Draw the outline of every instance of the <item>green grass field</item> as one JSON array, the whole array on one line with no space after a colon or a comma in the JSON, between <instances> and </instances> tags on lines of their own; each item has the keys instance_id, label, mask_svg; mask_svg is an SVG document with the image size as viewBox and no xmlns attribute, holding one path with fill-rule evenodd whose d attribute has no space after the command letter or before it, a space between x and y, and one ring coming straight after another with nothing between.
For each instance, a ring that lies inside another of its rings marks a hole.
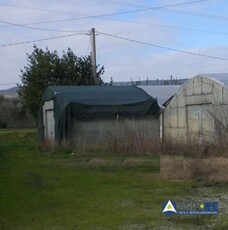
<instances>
[{"instance_id":1,"label":"green grass field","mask_svg":"<svg viewBox=\"0 0 228 230\"><path fill-rule=\"evenodd\" d=\"M192 181L174 181L162 179L159 173L159 155L141 156L101 153L89 153L85 154L75 153L70 149L53 152L45 152L38 147L36 130L0 130L0 229L17 229L22 230L45 229L49 230L76 229L124 229L128 230L149 229L228 229L228 185L214 182ZM181 216L167 217L162 213L161 206L165 199L172 199L176 201L190 200L194 201L198 199L219 201L219 216Z\"/></svg>"}]
</instances>

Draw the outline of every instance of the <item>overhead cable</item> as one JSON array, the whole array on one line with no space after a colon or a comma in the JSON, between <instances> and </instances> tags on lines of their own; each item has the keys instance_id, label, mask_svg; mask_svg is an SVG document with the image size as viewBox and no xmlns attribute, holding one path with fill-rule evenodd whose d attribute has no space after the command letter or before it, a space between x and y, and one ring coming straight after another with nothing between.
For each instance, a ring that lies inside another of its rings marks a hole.
<instances>
[{"instance_id":1,"label":"overhead cable","mask_svg":"<svg viewBox=\"0 0 228 230\"><path fill-rule=\"evenodd\" d=\"M131 42L136 43L153 47L157 48L164 49L177 52L183 53L191 55L203 57L215 59L226 61L228 61L228 58L226 58L215 56L203 54L185 50L174 48L169 47L155 44L146 42L144 42L132 39L119 36L106 33L101 32L97 32L100 34L104 34L103 35L119 39Z\"/></svg>"},{"instance_id":2,"label":"overhead cable","mask_svg":"<svg viewBox=\"0 0 228 230\"><path fill-rule=\"evenodd\" d=\"M166 28L170 28L174 29L192 31L206 33L221 35L228 35L228 33L219 31L204 30L195 28L184 27L182 26L169 25L163 24L159 24L144 22L137 21L133 20L117 19L100 16L103 18L107 20L118 21L120 21L128 23L139 24L151 26L156 26ZM4 21L1 20L0 22L11 26L23 27L24 28L37 30L55 32L67 32L71 33L80 32L84 32L84 31L64 30L49 29L37 27L29 26L31 25L38 24L51 23L60 22L68 20L73 20L71 19L62 19L64 20L46 21L42 22L38 22L22 24L15 23ZM0 4L0 5L16 7L20 7L20 6L17 6L5 4ZM85 17L93 17L95 16L87 15L82 15ZM31 9L30 8L30 7L21 7L22 8ZM40 10L42 9L36 8L31 8L32 9L35 9ZM51 12L56 12L53 10L51 10ZM66 14L67 14L67 12L63 12ZM0 27L4 27L5 26L0 26ZM70 13L68 14L72 14L74 13Z\"/></svg>"},{"instance_id":3,"label":"overhead cable","mask_svg":"<svg viewBox=\"0 0 228 230\"><path fill-rule=\"evenodd\" d=\"M8 44L0 45L0 48L12 46L27 44L31 43L44 41L57 39L62 38L70 37L78 35L89 35L86 33L73 33L75 34L70 34L66 35L58 36L46 38L33 40L21 42L10 43Z\"/></svg>"},{"instance_id":4,"label":"overhead cable","mask_svg":"<svg viewBox=\"0 0 228 230\"><path fill-rule=\"evenodd\" d=\"M210 18L215 19L224 20L228 20L228 17L226 16L218 15L210 14L202 13L187 11L172 9L159 9L159 10L167 12L176 13L188 15L202 17Z\"/></svg>"},{"instance_id":5,"label":"overhead cable","mask_svg":"<svg viewBox=\"0 0 228 230\"><path fill-rule=\"evenodd\" d=\"M67 33L66 32L74 33L78 32L76 33L85 33L85 31L80 31L60 30L50 29L35 27L30 26L22 24L18 24L5 21L0 20L0 23L5 23L3 24L11 25L24 28L38 30L44 31L55 32L63 32Z\"/></svg>"},{"instance_id":6,"label":"overhead cable","mask_svg":"<svg viewBox=\"0 0 228 230\"><path fill-rule=\"evenodd\" d=\"M226 35L227 37L228 33L219 31L205 30L200 29L196 28L187 27L171 25L164 24L160 24L145 22L132 20L118 19L111 19L110 17L110 20L119 21L129 23L145 25L152 26L168 28L182 30L197 32L206 33L221 35Z\"/></svg>"},{"instance_id":7,"label":"overhead cable","mask_svg":"<svg viewBox=\"0 0 228 230\"><path fill-rule=\"evenodd\" d=\"M34 10L52 13L59 13L69 15L75 15L77 14L73 13L61 11L49 9L35 8L36 7L21 6L17 5L9 4L0 3L0 6L10 7L14 8L18 8L30 10Z\"/></svg>"},{"instance_id":8,"label":"overhead cable","mask_svg":"<svg viewBox=\"0 0 228 230\"><path fill-rule=\"evenodd\" d=\"M224 20L228 20L228 17L226 16L211 14L201 13L188 11L172 9L165 8L167 9L157 9L159 10L174 13L184 14L189 15L203 17L217 19ZM149 6L135 4L129 3L120 2L116 1L111 1L99 0L106 3L116 4L117 5L128 6L140 8L145 8ZM98 0L93 0L96 1Z\"/></svg>"},{"instance_id":9,"label":"overhead cable","mask_svg":"<svg viewBox=\"0 0 228 230\"><path fill-rule=\"evenodd\" d=\"M119 21L127 23L138 24L150 26L154 26L159 27L168 28L182 30L197 32L214 34L221 35L228 35L228 33L219 31L205 30L194 28L178 26L173 25L161 24L152 23L137 21L133 20L117 19L113 19L109 18L109 20ZM83 33L87 31L64 30L48 29L44 28L29 26L29 24L18 24L10 22L0 20L0 23L3 23L9 25L20 27L28 29L32 29L36 30L54 32L65 32L74 33L79 32ZM108 19L107 17L106 19Z\"/></svg>"},{"instance_id":10,"label":"overhead cable","mask_svg":"<svg viewBox=\"0 0 228 230\"><path fill-rule=\"evenodd\" d=\"M64 22L71 21L86 19L93 18L105 17L109 16L120 15L132 13L142 12L146 11L162 9L172 7L174 7L186 5L198 3L207 1L209 0L197 0L193 1L189 1L180 3L164 5L162 6L148 7L146 8L133 10L120 12L104 14L98 15L86 16L75 18L68 19L52 20L44 22L39 22L39 24L50 23Z\"/></svg>"}]
</instances>

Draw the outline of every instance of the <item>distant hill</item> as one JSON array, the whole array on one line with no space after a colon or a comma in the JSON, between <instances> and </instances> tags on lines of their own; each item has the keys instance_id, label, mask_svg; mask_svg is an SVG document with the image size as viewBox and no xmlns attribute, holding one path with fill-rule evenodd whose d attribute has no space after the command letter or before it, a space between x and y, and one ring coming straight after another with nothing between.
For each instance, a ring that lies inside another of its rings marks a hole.
<instances>
[{"instance_id":1,"label":"distant hill","mask_svg":"<svg viewBox=\"0 0 228 230\"><path fill-rule=\"evenodd\" d=\"M14 87L4 90L0 90L0 95L3 95L7 97L18 97L18 92L17 94L18 87Z\"/></svg>"}]
</instances>

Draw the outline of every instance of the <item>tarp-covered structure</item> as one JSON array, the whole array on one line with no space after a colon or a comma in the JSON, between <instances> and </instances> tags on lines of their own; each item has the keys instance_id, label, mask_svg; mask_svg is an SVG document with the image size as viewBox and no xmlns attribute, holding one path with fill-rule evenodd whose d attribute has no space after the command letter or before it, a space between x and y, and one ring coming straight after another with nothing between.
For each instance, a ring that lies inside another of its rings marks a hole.
<instances>
[{"instance_id":1,"label":"tarp-covered structure","mask_svg":"<svg viewBox=\"0 0 228 230\"><path fill-rule=\"evenodd\" d=\"M53 115L54 123L55 141L59 141L66 137L72 125L72 121L76 119L106 117L118 114L128 117L137 117L157 114L160 109L156 99L153 98L141 89L134 86L114 86L116 87L108 86L50 86L45 92L42 99L43 105L49 101L53 101ZM42 127L43 118L40 117L38 122Z\"/></svg>"}]
</instances>

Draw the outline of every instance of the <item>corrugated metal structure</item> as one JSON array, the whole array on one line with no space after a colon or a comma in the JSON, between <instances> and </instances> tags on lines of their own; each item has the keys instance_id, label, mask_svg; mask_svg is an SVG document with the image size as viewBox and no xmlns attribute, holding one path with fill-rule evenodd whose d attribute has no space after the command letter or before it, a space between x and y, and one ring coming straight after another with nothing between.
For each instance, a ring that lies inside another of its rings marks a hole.
<instances>
[{"instance_id":1,"label":"corrugated metal structure","mask_svg":"<svg viewBox=\"0 0 228 230\"><path fill-rule=\"evenodd\" d=\"M160 107L163 108L163 104L171 97L176 94L179 89L180 89L181 85L148 85L144 86L137 86L147 92L148 94L154 98L156 98Z\"/></svg>"},{"instance_id":2,"label":"corrugated metal structure","mask_svg":"<svg viewBox=\"0 0 228 230\"><path fill-rule=\"evenodd\" d=\"M187 81L178 91L168 103L163 113L162 119L163 121L163 133L162 135L164 139L170 139L178 141L187 141L194 140L202 142L214 142L225 135L228 127L228 74L201 74Z\"/></svg>"},{"instance_id":3,"label":"corrugated metal structure","mask_svg":"<svg viewBox=\"0 0 228 230\"><path fill-rule=\"evenodd\" d=\"M180 89L181 85L147 85L143 86L137 86L142 89L154 98L156 98L161 109L161 114L159 119L160 131L159 130L160 139L164 138L163 137L163 120L162 111L164 110L165 106L164 107L165 102L174 96L177 92Z\"/></svg>"}]
</instances>

